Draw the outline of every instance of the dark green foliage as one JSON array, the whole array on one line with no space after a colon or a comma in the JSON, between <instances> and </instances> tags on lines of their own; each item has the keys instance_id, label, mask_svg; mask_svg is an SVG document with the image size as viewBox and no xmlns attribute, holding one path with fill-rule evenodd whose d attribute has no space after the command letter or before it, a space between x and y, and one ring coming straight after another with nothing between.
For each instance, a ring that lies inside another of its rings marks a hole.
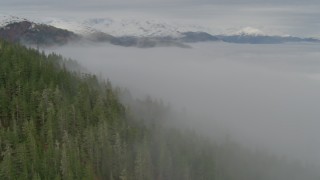
<instances>
[{"instance_id":1,"label":"dark green foliage","mask_svg":"<svg viewBox=\"0 0 320 180\"><path fill-rule=\"evenodd\" d=\"M293 176L279 176L277 167L280 167L277 159L273 160L270 156L263 156L259 154L249 153L235 145L229 143L217 146L208 140L199 137L192 132L173 129L163 126L163 116L168 109L161 103L156 103L149 98L145 101L134 102L138 107L130 113L118 100L119 90L114 89L109 82L99 82L94 75L80 73L68 71L66 67L77 66L74 62L65 60L61 56L54 54L46 55L35 50L0 41L0 179L78 179L151 180L213 180L244 179L248 180L267 179L279 179ZM298 167L293 170L289 168L285 169L290 173L304 168ZM256 164L262 165L261 171L253 170ZM304 170L297 179L303 177ZM245 161L239 157L246 157Z\"/></svg>"},{"instance_id":2,"label":"dark green foliage","mask_svg":"<svg viewBox=\"0 0 320 180\"><path fill-rule=\"evenodd\" d=\"M98 83L97 78L93 75L70 72L65 68L66 64L70 66L70 62L55 54L46 55L31 49L1 41L0 46L0 119L1 157L0 172L1 179L89 179L110 177L111 171L116 180L120 177L125 160L120 164L117 158L124 153L119 151L125 151L123 135L127 129L125 118L125 108L119 103L110 83ZM112 166L117 163L121 166L116 168Z\"/></svg>"}]
</instances>

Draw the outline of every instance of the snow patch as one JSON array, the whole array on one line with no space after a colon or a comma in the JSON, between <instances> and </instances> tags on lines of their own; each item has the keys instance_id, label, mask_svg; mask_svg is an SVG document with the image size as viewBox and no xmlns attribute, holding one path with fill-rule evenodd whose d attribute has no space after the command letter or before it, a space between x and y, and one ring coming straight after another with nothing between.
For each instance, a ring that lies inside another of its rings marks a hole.
<instances>
[{"instance_id":1,"label":"snow patch","mask_svg":"<svg viewBox=\"0 0 320 180\"><path fill-rule=\"evenodd\" d=\"M176 37L181 36L181 32L194 31L203 31L205 28L193 25L187 25L176 23L165 22L154 20L147 20L125 19L98 18L100 19L93 19L85 20L83 25L89 26L102 32L116 36L127 36L150 37L167 37L165 36Z\"/></svg>"},{"instance_id":2,"label":"snow patch","mask_svg":"<svg viewBox=\"0 0 320 180\"><path fill-rule=\"evenodd\" d=\"M78 34L82 34L84 35L89 34L95 31L91 28L83 25L83 24L79 22L66 19L62 19L47 17L48 18L43 18L38 20L39 23L42 23L48 25L53 26L57 28L68 30Z\"/></svg>"},{"instance_id":3,"label":"snow patch","mask_svg":"<svg viewBox=\"0 0 320 180\"><path fill-rule=\"evenodd\" d=\"M258 29L251 27L246 27L244 28L243 28L240 30L234 33L236 35L240 35L255 36L262 36L266 35L266 33L259 29Z\"/></svg>"},{"instance_id":4,"label":"snow patch","mask_svg":"<svg viewBox=\"0 0 320 180\"><path fill-rule=\"evenodd\" d=\"M25 21L27 21L27 19L18 17L17 16L7 15L1 15L0 13L0 27L3 27L9 24L14 23Z\"/></svg>"},{"instance_id":5,"label":"snow patch","mask_svg":"<svg viewBox=\"0 0 320 180\"><path fill-rule=\"evenodd\" d=\"M38 20L41 24L42 23L75 32L75 33L84 35L88 35L95 32L101 32L109 34L118 37L125 36L148 37L180 37L181 33L190 31L194 32L198 32L200 31L204 32L208 32L208 28L201 27L196 25L190 25L182 24L175 22L166 22L154 20L147 20L125 19L103 18L96 18L77 20L71 19L47 18L43 18Z\"/></svg>"}]
</instances>

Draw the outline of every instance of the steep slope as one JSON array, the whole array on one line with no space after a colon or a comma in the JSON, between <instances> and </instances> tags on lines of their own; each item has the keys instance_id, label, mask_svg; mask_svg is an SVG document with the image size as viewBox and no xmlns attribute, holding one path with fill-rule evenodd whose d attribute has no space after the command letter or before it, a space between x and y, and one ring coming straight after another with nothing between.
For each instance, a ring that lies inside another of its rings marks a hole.
<instances>
[{"instance_id":1,"label":"steep slope","mask_svg":"<svg viewBox=\"0 0 320 180\"><path fill-rule=\"evenodd\" d=\"M110 179L121 180L125 179L134 180L150 179L169 180L183 179L206 180L254 180L258 179L273 180L316 180L316 173L297 163L291 163L261 152L251 152L232 142L227 141L218 145L187 130L179 130L172 128L165 123L173 119L169 108L148 98L144 101L136 100L120 90L112 87L110 83L97 80L96 76L80 72L67 70L68 67L78 67L80 66L55 54L46 55L19 45L5 42L0 39L0 153L0 179ZM119 98L120 94L126 95L127 105L120 104Z\"/></svg>"},{"instance_id":2,"label":"steep slope","mask_svg":"<svg viewBox=\"0 0 320 180\"><path fill-rule=\"evenodd\" d=\"M24 21L15 22L11 22L3 27L0 27L0 37L8 41L13 42L20 42L26 44L46 46L55 45L62 45L74 40L79 39L79 36L67 30L59 29L55 27L42 24L37 24L29 21L23 20Z\"/></svg>"}]
</instances>

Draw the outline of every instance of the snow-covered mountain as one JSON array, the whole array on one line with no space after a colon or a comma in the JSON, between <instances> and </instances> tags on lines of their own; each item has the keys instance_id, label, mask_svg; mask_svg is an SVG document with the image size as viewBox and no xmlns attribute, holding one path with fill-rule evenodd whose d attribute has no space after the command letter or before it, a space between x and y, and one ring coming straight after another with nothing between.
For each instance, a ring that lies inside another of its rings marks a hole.
<instances>
[{"instance_id":1,"label":"snow-covered mountain","mask_svg":"<svg viewBox=\"0 0 320 180\"><path fill-rule=\"evenodd\" d=\"M124 33L118 36L114 36L106 33L104 29L96 29L92 26L105 26L101 23L106 23L106 20L102 21L95 20L75 21L52 18L42 18L32 19L20 18L12 16L3 16L0 19L1 23L0 30L0 37L9 41L37 45L62 45L73 41L85 43L89 41L94 43L101 42L107 42L115 45L126 46L148 47L163 46L169 46L188 47L188 46L174 39L170 36L170 38L165 38L162 36L142 36Z\"/></svg>"},{"instance_id":2,"label":"snow-covered mountain","mask_svg":"<svg viewBox=\"0 0 320 180\"><path fill-rule=\"evenodd\" d=\"M61 29L65 29L73 32L78 34L85 35L93 33L97 31L93 28L89 26L87 26L80 22L66 19L62 19L46 17L45 18L37 19L33 20L36 22L53 26Z\"/></svg>"},{"instance_id":3,"label":"snow-covered mountain","mask_svg":"<svg viewBox=\"0 0 320 180\"><path fill-rule=\"evenodd\" d=\"M63 29L67 29L74 32L81 34L89 34L95 32L101 32L117 37L129 36L140 37L180 37L182 33L187 32L206 32L210 31L209 28L202 27L197 25L184 24L173 22L168 22L153 20L147 20L125 19L99 18L92 18L88 19L76 20L52 18L43 18L36 21L47 24Z\"/></svg>"},{"instance_id":4,"label":"snow-covered mountain","mask_svg":"<svg viewBox=\"0 0 320 180\"><path fill-rule=\"evenodd\" d=\"M65 30L76 34L83 39L95 42L108 42L112 44L124 46L153 47L160 45L161 46L174 46L187 47L184 43L188 43L210 41L221 41L231 43L267 44L291 42L320 42L318 39L310 38L302 38L290 36L285 36L269 34L259 29L252 27L247 27L236 29L216 36L211 29L206 27L190 24L183 24L179 22L152 20L123 19L107 18L79 18L75 19L65 18L45 17L29 18L28 19L14 16L0 16L0 27L4 32L4 28L11 24L25 21L30 22L33 26L37 25L37 28L47 26L56 28L62 32L61 30ZM59 38L62 34L53 34ZM46 34L43 30L42 35Z\"/></svg>"},{"instance_id":5,"label":"snow-covered mountain","mask_svg":"<svg viewBox=\"0 0 320 180\"><path fill-rule=\"evenodd\" d=\"M0 19L0 37L6 40L11 42L27 44L32 45L42 46L63 45L75 40L79 39L79 36L72 32L67 30L57 28L49 25L37 23L26 19L13 16L2 16Z\"/></svg>"}]
</instances>

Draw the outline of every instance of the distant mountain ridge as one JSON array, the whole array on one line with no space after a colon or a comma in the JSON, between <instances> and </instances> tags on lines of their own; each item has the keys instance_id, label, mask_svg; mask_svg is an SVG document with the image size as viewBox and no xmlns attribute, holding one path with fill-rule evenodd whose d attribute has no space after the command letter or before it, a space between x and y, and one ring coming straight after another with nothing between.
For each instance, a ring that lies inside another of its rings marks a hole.
<instances>
[{"instance_id":1,"label":"distant mountain ridge","mask_svg":"<svg viewBox=\"0 0 320 180\"><path fill-rule=\"evenodd\" d=\"M8 24L3 27L0 28L0 37L1 37L6 40L12 42L19 42L27 44L38 45L43 45L47 46L54 45L63 45L75 40L79 38L79 36L72 32L43 24L38 24L28 21L22 21L20 22L15 22Z\"/></svg>"},{"instance_id":2,"label":"distant mountain ridge","mask_svg":"<svg viewBox=\"0 0 320 180\"><path fill-rule=\"evenodd\" d=\"M63 45L72 42L83 40L97 43L106 42L116 45L125 46L133 46L145 48L149 47L166 46L189 47L188 43L218 41L230 43L247 44L274 44L294 42L296 43L303 42L319 43L320 40L315 38L305 38L290 36L270 35L258 29L247 27L233 33L218 35L213 35L208 28L192 25L169 24L171 23L146 20L145 21L131 20L116 20L109 18L100 18L88 19L79 21L75 20L66 20L54 18L46 18L35 20L30 20L13 16L2 16L0 19L0 37L12 42L18 42L48 46L53 45Z\"/></svg>"}]
</instances>

